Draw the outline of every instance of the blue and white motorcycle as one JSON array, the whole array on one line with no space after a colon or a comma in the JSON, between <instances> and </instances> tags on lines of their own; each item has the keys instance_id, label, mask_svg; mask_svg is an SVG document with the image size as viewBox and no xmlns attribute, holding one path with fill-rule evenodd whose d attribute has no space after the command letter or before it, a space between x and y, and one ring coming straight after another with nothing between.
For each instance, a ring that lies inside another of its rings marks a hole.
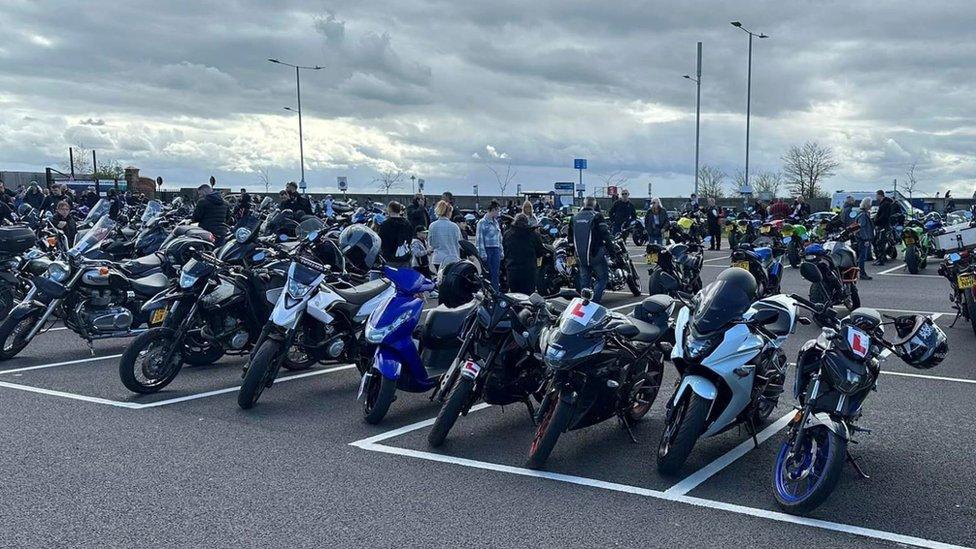
<instances>
[{"instance_id":1,"label":"blue and white motorcycle","mask_svg":"<svg viewBox=\"0 0 976 549\"><path fill-rule=\"evenodd\" d=\"M776 243L770 246L753 246L749 244L740 244L731 254L731 267L737 267L749 271L753 276L757 285L757 297L761 298L781 293L781 286L783 271L782 257L787 249Z\"/></svg>"},{"instance_id":2,"label":"blue and white motorcycle","mask_svg":"<svg viewBox=\"0 0 976 549\"><path fill-rule=\"evenodd\" d=\"M744 425L753 437L775 408L783 389L787 368L787 358L781 347L795 328L796 322L809 323L808 319L798 318L796 302L783 294L756 300L756 282L747 271L734 267L725 270L679 311L675 327L675 344L670 357L681 376L677 389L667 405L665 427L658 450L657 463L660 472L671 476L679 472L699 438L713 436L739 425Z\"/></svg>"},{"instance_id":3,"label":"blue and white motorcycle","mask_svg":"<svg viewBox=\"0 0 976 549\"><path fill-rule=\"evenodd\" d=\"M393 282L395 292L370 314L365 329L365 340L376 347L372 366L363 374L358 397L363 399L364 418L367 423L377 424L384 418L396 396L397 390L415 393L424 393L437 387L442 376L457 358L462 342L460 335L467 318L476 312L476 301L452 309L442 305L430 310L418 339L413 339L422 315L425 295L436 288L435 284L413 269L384 266L383 276Z\"/></svg>"}]
</instances>

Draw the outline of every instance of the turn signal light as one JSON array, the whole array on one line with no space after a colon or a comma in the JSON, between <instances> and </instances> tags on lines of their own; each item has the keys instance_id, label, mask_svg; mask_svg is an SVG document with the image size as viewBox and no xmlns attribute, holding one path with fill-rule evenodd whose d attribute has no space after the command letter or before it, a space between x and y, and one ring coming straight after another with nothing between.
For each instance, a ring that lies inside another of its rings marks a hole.
<instances>
[{"instance_id":1,"label":"turn signal light","mask_svg":"<svg viewBox=\"0 0 976 549\"><path fill-rule=\"evenodd\" d=\"M109 268L104 266L99 268L99 274L103 276L107 276L109 273Z\"/></svg>"}]
</instances>

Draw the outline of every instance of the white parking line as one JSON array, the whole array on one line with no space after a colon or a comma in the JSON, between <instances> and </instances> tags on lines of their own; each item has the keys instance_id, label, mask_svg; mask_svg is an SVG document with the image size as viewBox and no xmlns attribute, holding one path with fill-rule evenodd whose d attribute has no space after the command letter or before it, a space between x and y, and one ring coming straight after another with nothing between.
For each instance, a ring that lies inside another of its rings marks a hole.
<instances>
[{"instance_id":1,"label":"white parking line","mask_svg":"<svg viewBox=\"0 0 976 549\"><path fill-rule=\"evenodd\" d=\"M901 265L897 265L886 270L875 273L876 275L895 276L914 277L937 278L943 278L942 276L930 274L921 274L899 273L894 273L894 271L901 269L903 270L907 268L906 264L902 263Z\"/></svg>"},{"instance_id":2,"label":"white parking line","mask_svg":"<svg viewBox=\"0 0 976 549\"><path fill-rule=\"evenodd\" d=\"M0 375L3 375L28 371L51 368L70 365L119 358L123 355L121 354L114 354L105 356L87 358L61 362L46 364L32 366L5 370L0 370Z\"/></svg>"},{"instance_id":3,"label":"white parking line","mask_svg":"<svg viewBox=\"0 0 976 549\"><path fill-rule=\"evenodd\" d=\"M351 443L351 445L365 450L515 475L543 479L687 504L709 509L718 510L765 519L805 526L908 545L937 549L958 548L962 547L933 540L841 523L786 514L779 512L651 489L579 476L530 469L380 444L384 441L432 425L436 419L432 418ZM483 409L485 405L471 409Z\"/></svg>"}]
</instances>

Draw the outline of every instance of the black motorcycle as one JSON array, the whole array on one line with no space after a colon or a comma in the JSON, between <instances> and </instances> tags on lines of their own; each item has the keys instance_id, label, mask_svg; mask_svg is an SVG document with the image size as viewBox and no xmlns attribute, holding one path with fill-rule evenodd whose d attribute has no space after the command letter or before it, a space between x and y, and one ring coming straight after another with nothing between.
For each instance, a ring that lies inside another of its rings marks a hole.
<instances>
[{"instance_id":1,"label":"black motorcycle","mask_svg":"<svg viewBox=\"0 0 976 549\"><path fill-rule=\"evenodd\" d=\"M648 413L659 392L663 373L663 360L670 350L667 340L673 337L669 317L674 304L668 296L654 296L646 299L630 317L615 313L592 301L590 290L584 290L582 298L574 299L559 317L558 326L546 329L541 336L543 356L552 376L538 412L538 426L531 445L526 466L535 469L543 467L562 433L587 427L614 417L619 417L633 439L630 427Z\"/></svg>"},{"instance_id":2,"label":"black motorcycle","mask_svg":"<svg viewBox=\"0 0 976 549\"><path fill-rule=\"evenodd\" d=\"M646 246L645 262L648 266L649 277L648 290L649 295L666 294L674 294L667 290L662 281L662 277L665 273L677 281L677 291L693 294L702 288L701 272L704 259L703 248L700 243L675 243L663 246L653 243Z\"/></svg>"},{"instance_id":3,"label":"black motorcycle","mask_svg":"<svg viewBox=\"0 0 976 549\"><path fill-rule=\"evenodd\" d=\"M269 290L283 287L288 263L280 261L266 267L250 266L232 266L208 254L196 253L193 258L183 265L177 282L145 303L142 310L156 311L153 325L163 323L137 336L124 351L119 364L119 373L123 384L131 391L144 394L156 392L167 386L178 374L184 363L196 366L211 364L226 354L242 355L249 351L263 328L272 307L266 295ZM259 265L266 257L255 257Z\"/></svg>"},{"instance_id":4,"label":"black motorcycle","mask_svg":"<svg viewBox=\"0 0 976 549\"><path fill-rule=\"evenodd\" d=\"M621 291L625 286L635 296L640 296L642 292L642 286L641 279L626 247L626 242L621 238L612 238L606 256L609 274L607 288L614 291Z\"/></svg>"},{"instance_id":5,"label":"black motorcycle","mask_svg":"<svg viewBox=\"0 0 976 549\"><path fill-rule=\"evenodd\" d=\"M860 307L860 300L857 285L859 273L855 252L849 245L849 241L855 229L849 228L837 235L835 240L829 240L823 244L815 243L808 245L804 250L803 264L811 264L817 267L821 275L819 282L811 284L809 296L812 302L825 304L829 307L843 304L850 312Z\"/></svg>"},{"instance_id":6,"label":"black motorcycle","mask_svg":"<svg viewBox=\"0 0 976 549\"><path fill-rule=\"evenodd\" d=\"M939 267L938 274L946 278L950 286L950 295L951 307L957 312L950 327L953 327L960 317L971 323L972 330L976 335L976 264L973 264L971 251L966 250L947 253Z\"/></svg>"},{"instance_id":7,"label":"black motorcycle","mask_svg":"<svg viewBox=\"0 0 976 549\"><path fill-rule=\"evenodd\" d=\"M863 413L862 404L876 386L882 362L890 351L915 368L930 368L942 361L948 349L945 334L930 318L922 315L905 315L889 319L896 332L896 339L888 342L884 337L882 316L875 309L859 308L843 319L839 319L833 310L793 294L793 299L812 312L823 329L820 337L807 342L799 352L794 395L799 403L798 412L788 426L787 435L778 452L773 477L774 494L778 506L788 513L806 513L816 508L830 495L839 480L845 461L850 461L860 476L867 477L847 449L855 434L871 432L856 425ZM802 275L815 284L820 277L820 271L807 262L801 265Z\"/></svg>"},{"instance_id":8,"label":"black motorcycle","mask_svg":"<svg viewBox=\"0 0 976 549\"><path fill-rule=\"evenodd\" d=\"M647 241L647 233L641 220L637 219L634 219L627 222L622 226L620 234L621 239L626 242L629 236L631 237L635 246L643 246Z\"/></svg>"}]
</instances>

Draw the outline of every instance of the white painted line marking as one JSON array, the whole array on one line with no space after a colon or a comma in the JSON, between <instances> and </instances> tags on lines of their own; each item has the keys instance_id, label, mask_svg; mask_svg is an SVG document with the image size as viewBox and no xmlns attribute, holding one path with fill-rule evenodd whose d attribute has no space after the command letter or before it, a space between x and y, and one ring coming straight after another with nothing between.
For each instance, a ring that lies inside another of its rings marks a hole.
<instances>
[{"instance_id":1,"label":"white painted line marking","mask_svg":"<svg viewBox=\"0 0 976 549\"><path fill-rule=\"evenodd\" d=\"M885 375L889 375L925 379L930 380L954 382L968 384L976 384L976 379L954 378L950 377L926 375L922 374L916 374L903 372L885 371L880 372Z\"/></svg>"},{"instance_id":2,"label":"white painted line marking","mask_svg":"<svg viewBox=\"0 0 976 549\"><path fill-rule=\"evenodd\" d=\"M119 358L123 355L121 354L116 354L98 357L92 357L55 363L45 364L6 370L0 370L0 375L50 368L98 361Z\"/></svg>"},{"instance_id":3,"label":"white painted line marking","mask_svg":"<svg viewBox=\"0 0 976 549\"><path fill-rule=\"evenodd\" d=\"M54 390L6 382L0 382L0 387L2 387L51 396L55 396L70 399L130 409L134 409L139 407L138 403L123 402L77 394Z\"/></svg>"},{"instance_id":4,"label":"white painted line marking","mask_svg":"<svg viewBox=\"0 0 976 549\"><path fill-rule=\"evenodd\" d=\"M720 261L724 260L726 261L730 261L730 257L724 256L720 257L709 259L704 260L703 263L707 263L716 261Z\"/></svg>"},{"instance_id":5,"label":"white painted line marking","mask_svg":"<svg viewBox=\"0 0 976 549\"><path fill-rule=\"evenodd\" d=\"M792 515L779 512L683 495L678 495L651 489L590 478L499 464L379 444L377 442L431 425L435 419L429 419L385 433L350 443L351 445L365 450L431 461L540 479L544 479L681 503L765 519L805 526L908 545L937 549L965 549L959 546L912 536L840 523Z\"/></svg>"},{"instance_id":6,"label":"white painted line marking","mask_svg":"<svg viewBox=\"0 0 976 549\"><path fill-rule=\"evenodd\" d=\"M755 448L755 444L751 437L728 452L682 480L665 491L666 495L685 495L716 474ZM756 439L761 444L785 427L796 413L792 410L757 434Z\"/></svg>"}]
</instances>

